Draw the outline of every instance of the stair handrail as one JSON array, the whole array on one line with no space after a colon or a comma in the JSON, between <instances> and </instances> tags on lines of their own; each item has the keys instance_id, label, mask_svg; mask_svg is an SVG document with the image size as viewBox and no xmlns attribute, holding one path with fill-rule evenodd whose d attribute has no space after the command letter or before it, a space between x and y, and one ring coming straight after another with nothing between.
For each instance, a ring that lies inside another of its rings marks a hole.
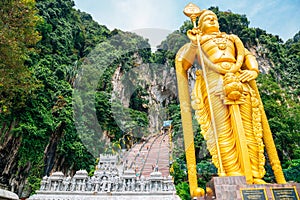
<instances>
[{"instance_id":1,"label":"stair handrail","mask_svg":"<svg viewBox=\"0 0 300 200\"><path fill-rule=\"evenodd\" d=\"M148 159L150 151L152 147L155 142L161 135L160 134L156 134L156 137L151 144L149 148L146 156L142 167L139 173L139 177L143 176L142 175L142 173L144 169L145 165L147 162L146 162Z\"/></svg>"},{"instance_id":2,"label":"stair handrail","mask_svg":"<svg viewBox=\"0 0 300 200\"><path fill-rule=\"evenodd\" d=\"M164 139L168 134L164 133L164 135L161 141L160 140L159 150L157 155L157 159L156 164L158 166L160 155L160 153L161 145Z\"/></svg>"}]
</instances>

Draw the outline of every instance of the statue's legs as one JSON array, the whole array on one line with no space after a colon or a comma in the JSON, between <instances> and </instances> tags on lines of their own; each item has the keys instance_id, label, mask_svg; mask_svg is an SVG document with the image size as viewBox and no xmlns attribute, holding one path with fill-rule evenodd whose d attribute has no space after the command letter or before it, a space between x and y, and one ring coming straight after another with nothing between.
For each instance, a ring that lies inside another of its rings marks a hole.
<instances>
[{"instance_id":1,"label":"statue's legs","mask_svg":"<svg viewBox=\"0 0 300 200\"><path fill-rule=\"evenodd\" d=\"M234 133L234 129L232 125L232 121L229 106L224 104L223 97L222 99L223 89L222 76L212 71L208 72L209 88L214 116L215 116L215 121L217 133L220 153L224 170L227 176L234 176L245 175L242 169L240 154L239 153L236 142L238 138L234 137L239 133ZM254 107L249 92L248 92L246 97L246 102L240 106L239 110L241 115L244 132L247 142L246 148L249 150L249 156L252 172L254 179L261 179L264 175L264 161L261 120L259 119L260 113L254 112L260 109ZM218 168L218 159L216 159L217 154L212 125L211 123L206 123L211 119L210 115L205 85L201 79L197 79L199 82L195 84L198 90L201 90L201 95L196 94L196 97L204 100L204 108L196 110L197 121L201 124L201 130L204 137L207 141L207 146L213 158L213 162ZM249 87L247 91L251 90Z\"/></svg>"},{"instance_id":2,"label":"statue's legs","mask_svg":"<svg viewBox=\"0 0 300 200\"><path fill-rule=\"evenodd\" d=\"M213 72L208 73L209 82L209 86L211 93L211 101L215 118L216 129L217 133L219 146L221 155L222 162L224 170L227 176L237 176L244 175L242 172L238 154L236 150L236 140L233 133L233 129L231 123L230 115L229 111L228 106L224 104L223 100L220 95L220 89L222 90L222 87L220 88L220 79L222 78L220 75Z\"/></svg>"},{"instance_id":3,"label":"statue's legs","mask_svg":"<svg viewBox=\"0 0 300 200\"><path fill-rule=\"evenodd\" d=\"M218 135L218 139L223 167L227 176L238 176L243 175L242 171L241 170L240 162L238 157L238 153L236 150L236 144L231 123L229 111L227 106L223 104L223 101L218 97L214 97L216 98L212 98L213 108L215 116L216 126Z\"/></svg>"}]
</instances>

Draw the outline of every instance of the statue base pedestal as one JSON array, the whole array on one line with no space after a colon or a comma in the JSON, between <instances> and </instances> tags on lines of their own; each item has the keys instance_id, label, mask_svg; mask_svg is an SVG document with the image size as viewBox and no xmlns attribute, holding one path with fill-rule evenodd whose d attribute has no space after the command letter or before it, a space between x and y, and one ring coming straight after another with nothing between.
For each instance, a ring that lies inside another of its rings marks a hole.
<instances>
[{"instance_id":1,"label":"statue base pedestal","mask_svg":"<svg viewBox=\"0 0 300 200\"><path fill-rule=\"evenodd\" d=\"M287 199L294 200L299 200L300 190L300 183L273 184L247 184L244 176L233 176L231 177L215 177L207 184L207 188L210 188L209 193L207 189L207 193L205 199L208 200L216 199L219 200L248 200L246 199L257 200Z\"/></svg>"}]
</instances>

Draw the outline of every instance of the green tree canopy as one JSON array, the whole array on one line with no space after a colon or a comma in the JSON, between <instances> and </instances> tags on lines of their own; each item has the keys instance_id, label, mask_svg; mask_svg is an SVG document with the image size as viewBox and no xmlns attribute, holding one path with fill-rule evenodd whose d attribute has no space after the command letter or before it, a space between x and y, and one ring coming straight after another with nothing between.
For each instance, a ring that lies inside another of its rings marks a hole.
<instances>
[{"instance_id":1,"label":"green tree canopy","mask_svg":"<svg viewBox=\"0 0 300 200\"><path fill-rule=\"evenodd\" d=\"M40 22L40 18L37 15L37 11L34 0L5 0L0 2L0 81L0 113L5 113L10 112L12 108L20 108L24 106L27 99L33 95L33 91L37 88L37 84L30 71L26 62L29 58L30 51L32 52L35 45L41 38L36 29L36 25Z\"/></svg>"}]
</instances>

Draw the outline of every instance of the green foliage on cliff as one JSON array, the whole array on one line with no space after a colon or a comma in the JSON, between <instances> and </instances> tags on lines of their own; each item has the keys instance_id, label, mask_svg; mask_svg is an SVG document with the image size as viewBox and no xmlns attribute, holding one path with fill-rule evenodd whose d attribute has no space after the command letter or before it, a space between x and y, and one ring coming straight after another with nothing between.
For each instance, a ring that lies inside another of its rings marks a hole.
<instances>
[{"instance_id":1,"label":"green foliage on cliff","mask_svg":"<svg viewBox=\"0 0 300 200\"><path fill-rule=\"evenodd\" d=\"M35 5L33 1L7 1L1 2L1 38L1 72L5 84L1 83L1 139L3 145L1 149L1 166L2 175L1 182L7 184L10 176L15 180L28 177L27 187L32 187L36 191L41 177L50 173L52 169L63 169L67 173L84 168L88 170L93 167L94 159L81 142L74 126L72 102L73 83L77 70L76 62L83 56L98 42L107 37L110 32L107 28L94 22L88 14L78 12L73 9L74 1L48 1L37 1ZM6 13L12 13L18 17L7 18ZM11 154L6 152L7 148L12 148ZM9 88L5 85L9 83Z\"/></svg>"},{"instance_id":2,"label":"green foliage on cliff","mask_svg":"<svg viewBox=\"0 0 300 200\"><path fill-rule=\"evenodd\" d=\"M89 50L87 44L93 44L103 38L102 33L110 33L107 29L92 22L87 26L82 25L87 21L85 13L76 12L73 8L73 1L56 1L48 0L46 1L36 1L36 7L42 20L36 27L42 37L40 41L35 47L36 51L31 54L28 62L31 66L31 72L34 76L42 85L35 93L35 97L30 99L26 104L25 108L12 116L18 121L13 130L13 134L17 134L20 138L21 145L18 150L17 161L18 162L17 169L28 168L28 174L29 180L39 180L42 176L51 174L52 169L60 169L69 174L77 170L84 168L88 170L91 168L94 162L92 156L81 142L78 136L74 125L72 101L73 83L77 70L76 62ZM94 36L100 39L89 38L85 38L89 30L97 29ZM38 184L32 184L35 191Z\"/></svg>"},{"instance_id":3,"label":"green foliage on cliff","mask_svg":"<svg viewBox=\"0 0 300 200\"><path fill-rule=\"evenodd\" d=\"M133 134L138 135L137 132L140 132L139 128L148 126L148 121L146 111L141 109L141 99L139 89L132 94L130 94L134 84L128 79L118 79L128 72L132 68L138 65L135 57L142 57L146 63L150 53L150 46L143 38L132 33L114 30L106 41L99 43L90 53L84 61L82 65L78 80L75 85L75 89L78 93L78 98L75 102L76 111L78 111L76 119L77 127L84 143L88 145L89 149L93 148L93 153L97 155L101 152L104 152L106 148L111 148L109 143L106 140L113 142L121 142L126 134ZM127 107L122 104L120 94L114 94L114 88L123 84L122 91L125 95L132 95ZM99 124L95 125L95 120ZM97 114L94 117L93 113Z\"/></svg>"},{"instance_id":4,"label":"green foliage on cliff","mask_svg":"<svg viewBox=\"0 0 300 200\"><path fill-rule=\"evenodd\" d=\"M39 24L41 19L37 15L37 11L34 0L28 1L19 0L13 1L0 1L0 81L0 113L9 113L13 110L20 109L25 106L27 99L32 96L35 89L38 88L38 82L35 80L30 71L27 62L29 58L29 54L34 51L33 46L41 39L35 27Z\"/></svg>"}]
</instances>

